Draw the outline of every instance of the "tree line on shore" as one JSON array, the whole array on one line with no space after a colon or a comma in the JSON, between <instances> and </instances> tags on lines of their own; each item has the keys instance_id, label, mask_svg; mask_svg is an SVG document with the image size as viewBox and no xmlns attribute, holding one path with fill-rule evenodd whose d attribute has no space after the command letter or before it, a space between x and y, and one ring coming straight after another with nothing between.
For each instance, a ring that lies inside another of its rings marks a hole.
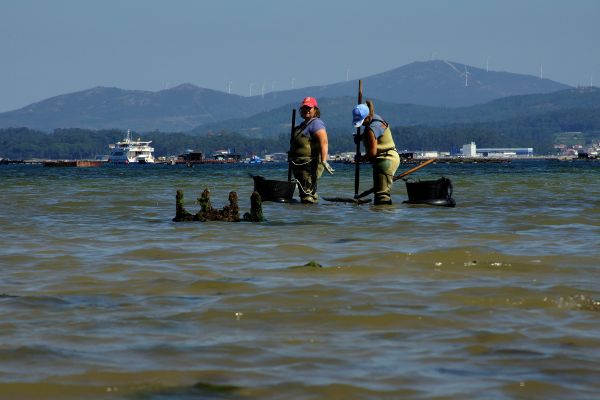
<instances>
[{"instance_id":1,"label":"tree line on shore","mask_svg":"<svg viewBox=\"0 0 600 400\"><path fill-rule=\"evenodd\" d=\"M576 108L528 117L522 117L499 121L475 123L460 123L437 127L421 125L392 127L393 135L399 150L406 151L429 150L448 151L459 148L466 143L475 142L478 147L533 147L536 154L553 154L556 135L562 132L584 132L587 140L597 140L600 136L600 109ZM55 130L49 133L23 127L0 129L0 157L12 159L88 159L109 152L108 145L123 139L125 131L117 129L95 130L72 128ZM152 141L156 156L178 155L190 149L209 155L217 149L235 149L236 153L244 155L286 152L289 147L289 131L270 137L255 137L234 132L222 131L208 134L174 133L154 131L150 132L133 132L132 136ZM331 153L351 151L356 148L348 129L334 128L328 129Z\"/></svg>"}]
</instances>

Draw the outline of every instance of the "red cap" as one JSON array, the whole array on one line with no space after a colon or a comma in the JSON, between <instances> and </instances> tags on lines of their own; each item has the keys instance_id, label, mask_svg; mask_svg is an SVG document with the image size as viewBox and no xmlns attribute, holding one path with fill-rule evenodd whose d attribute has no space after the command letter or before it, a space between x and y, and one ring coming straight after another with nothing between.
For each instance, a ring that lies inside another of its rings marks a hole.
<instances>
[{"instance_id":1,"label":"red cap","mask_svg":"<svg viewBox=\"0 0 600 400\"><path fill-rule=\"evenodd\" d=\"M317 107L317 101L315 98L311 97L307 97L303 99L303 100L300 107L304 106L313 107Z\"/></svg>"}]
</instances>

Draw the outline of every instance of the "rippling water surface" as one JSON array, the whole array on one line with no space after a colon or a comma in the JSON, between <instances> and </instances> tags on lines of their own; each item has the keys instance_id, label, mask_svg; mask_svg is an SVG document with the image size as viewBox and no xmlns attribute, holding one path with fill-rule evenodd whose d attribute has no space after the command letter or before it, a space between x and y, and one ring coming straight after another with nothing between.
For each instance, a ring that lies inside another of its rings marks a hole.
<instances>
[{"instance_id":1,"label":"rippling water surface","mask_svg":"<svg viewBox=\"0 0 600 400\"><path fill-rule=\"evenodd\" d=\"M38 166L0 166L0 399L454 399L591 399L600 397L600 162L521 161L504 164L434 164L412 175L423 180L446 176L453 182L457 208L405 205L405 184L396 181L393 207L323 202L317 206L264 203L265 223L174 223L176 189L184 190L187 210L197 212L194 200L206 186L211 190L213 207L226 205L228 191L237 190L242 211L248 210L252 183L249 173L285 181L288 166L157 166L81 168L46 168ZM325 176L320 183L320 195L352 197L354 167L337 164L335 176ZM371 186L369 166L362 170L361 191Z\"/></svg>"}]
</instances>

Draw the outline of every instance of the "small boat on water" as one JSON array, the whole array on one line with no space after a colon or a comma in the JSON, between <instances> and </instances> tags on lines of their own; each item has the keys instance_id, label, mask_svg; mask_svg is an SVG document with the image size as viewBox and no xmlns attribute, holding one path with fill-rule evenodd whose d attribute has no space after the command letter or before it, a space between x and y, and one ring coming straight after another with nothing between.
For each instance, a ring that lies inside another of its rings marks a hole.
<instances>
[{"instance_id":1,"label":"small boat on water","mask_svg":"<svg viewBox=\"0 0 600 400\"><path fill-rule=\"evenodd\" d=\"M111 152L108 158L109 163L123 164L136 163L141 164L154 163L155 161L153 153L154 152L154 148L150 146L151 141L141 141L139 137L136 141L131 139L131 134L130 130L127 130L127 134L125 138L115 144L110 144L109 148Z\"/></svg>"}]
</instances>

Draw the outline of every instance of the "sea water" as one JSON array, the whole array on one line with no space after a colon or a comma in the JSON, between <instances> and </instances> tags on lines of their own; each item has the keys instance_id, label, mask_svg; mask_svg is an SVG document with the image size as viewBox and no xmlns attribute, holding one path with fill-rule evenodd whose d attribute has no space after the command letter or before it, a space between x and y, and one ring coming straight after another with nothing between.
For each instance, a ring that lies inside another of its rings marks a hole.
<instances>
[{"instance_id":1,"label":"sea water","mask_svg":"<svg viewBox=\"0 0 600 400\"><path fill-rule=\"evenodd\" d=\"M237 191L242 212L249 210L254 174L277 180L287 180L287 165L107 166L96 168L48 168L26 165L0 165L0 399L467 399L592 399L600 396L600 162L533 161L490 164L435 164L410 175L415 179L451 178L456 208L408 205L404 182L395 182L392 206L357 205L322 201L317 205L263 203L265 223L173 222L176 190L183 189L187 211L197 212L196 197L208 187L214 208L225 206L229 191ZM354 165L334 164L335 176L323 175L318 186L320 197L351 197L354 193ZM360 191L372 187L370 167L363 165L360 176Z\"/></svg>"}]
</instances>

